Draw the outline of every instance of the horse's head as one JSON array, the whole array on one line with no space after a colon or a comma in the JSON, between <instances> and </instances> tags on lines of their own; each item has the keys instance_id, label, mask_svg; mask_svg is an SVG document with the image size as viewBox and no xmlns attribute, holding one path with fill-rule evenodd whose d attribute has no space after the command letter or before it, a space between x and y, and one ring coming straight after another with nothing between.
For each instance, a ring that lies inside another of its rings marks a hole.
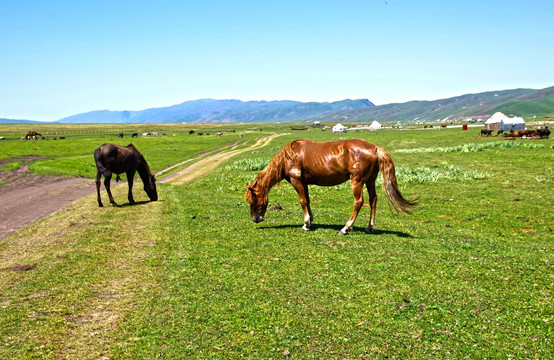
<instances>
[{"instance_id":1,"label":"horse's head","mask_svg":"<svg viewBox=\"0 0 554 360\"><path fill-rule=\"evenodd\" d=\"M156 186L156 180L154 175L150 173L149 180L149 181L144 183L144 190L147 194L151 201L156 201L158 200L158 196Z\"/></svg>"},{"instance_id":2,"label":"horse's head","mask_svg":"<svg viewBox=\"0 0 554 360\"><path fill-rule=\"evenodd\" d=\"M258 223L264 220L264 216L268 205L268 199L267 195L263 195L258 192L255 183L247 187L247 190L245 194L245 199L250 205L250 210L252 218L254 222Z\"/></svg>"}]
</instances>

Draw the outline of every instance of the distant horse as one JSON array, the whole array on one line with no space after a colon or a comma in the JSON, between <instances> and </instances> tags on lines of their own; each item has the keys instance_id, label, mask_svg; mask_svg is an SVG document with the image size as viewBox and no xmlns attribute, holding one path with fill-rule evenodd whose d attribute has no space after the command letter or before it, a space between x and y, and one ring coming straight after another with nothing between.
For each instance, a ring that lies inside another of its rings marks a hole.
<instances>
[{"instance_id":1,"label":"distant horse","mask_svg":"<svg viewBox=\"0 0 554 360\"><path fill-rule=\"evenodd\" d=\"M151 172L149 167L144 157L134 145L122 146L107 143L98 147L94 152L94 156L97 169L96 185L97 191L97 198L99 206L103 206L100 195L100 191L101 175L105 177L104 184L109 197L110 202L113 206L117 206L113 198L110 188L110 181L113 173L117 174L117 180L119 180L119 174L126 172L128 183L128 199L131 205L135 203L132 193L134 175L138 171L144 185L144 189L151 201L156 201L158 197L156 188L155 177Z\"/></svg>"},{"instance_id":2,"label":"distant horse","mask_svg":"<svg viewBox=\"0 0 554 360\"><path fill-rule=\"evenodd\" d=\"M503 135L504 134L504 130L498 130L496 134L498 136Z\"/></svg>"},{"instance_id":3,"label":"distant horse","mask_svg":"<svg viewBox=\"0 0 554 360\"><path fill-rule=\"evenodd\" d=\"M548 127L548 126L543 127L545 128L539 129L536 132L539 137L543 139L548 138L551 132L550 131Z\"/></svg>"},{"instance_id":4,"label":"distant horse","mask_svg":"<svg viewBox=\"0 0 554 360\"><path fill-rule=\"evenodd\" d=\"M29 131L25 137L26 140L32 139L35 140L37 139L37 136L42 136L41 134L35 131Z\"/></svg>"},{"instance_id":5,"label":"distant horse","mask_svg":"<svg viewBox=\"0 0 554 360\"><path fill-rule=\"evenodd\" d=\"M118 136L119 138L123 138L124 137L124 133L119 133Z\"/></svg>"},{"instance_id":6,"label":"distant horse","mask_svg":"<svg viewBox=\"0 0 554 360\"><path fill-rule=\"evenodd\" d=\"M530 130L521 130L514 133L514 135L518 137L530 137L534 136L534 131Z\"/></svg>"},{"instance_id":7,"label":"distant horse","mask_svg":"<svg viewBox=\"0 0 554 360\"><path fill-rule=\"evenodd\" d=\"M132 133L132 137L131 135L132 138L138 137L138 133Z\"/></svg>"},{"instance_id":8,"label":"distant horse","mask_svg":"<svg viewBox=\"0 0 554 360\"><path fill-rule=\"evenodd\" d=\"M296 140L286 145L258 175L256 179L246 190L245 199L250 205L251 219L257 223L263 221L268 204L268 194L271 188L283 179L287 180L296 190L303 210L304 218L303 230L309 230L313 219L308 190L308 185L332 186L340 184L350 179L354 198L354 209L345 226L340 230L339 235L345 235L352 229L358 213L364 202L363 193L364 183L368 191L371 210L370 223L364 232L373 233L375 226L375 217L377 198L375 188L375 183L378 173L382 171L384 189L389 201L397 211L402 210L407 212L417 204L405 199L398 188L393 161L386 150L378 146L359 139L327 142L318 142L307 140Z\"/></svg>"},{"instance_id":9,"label":"distant horse","mask_svg":"<svg viewBox=\"0 0 554 360\"><path fill-rule=\"evenodd\" d=\"M480 136L484 136L483 135L487 136L491 136L492 132L492 130L488 129L481 129Z\"/></svg>"}]
</instances>

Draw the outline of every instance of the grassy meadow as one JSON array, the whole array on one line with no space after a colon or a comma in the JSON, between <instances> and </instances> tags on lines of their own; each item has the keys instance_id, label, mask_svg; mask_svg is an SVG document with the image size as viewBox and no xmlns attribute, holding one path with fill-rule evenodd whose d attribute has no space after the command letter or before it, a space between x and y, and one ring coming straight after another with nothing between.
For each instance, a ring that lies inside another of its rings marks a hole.
<instances>
[{"instance_id":1,"label":"grassy meadow","mask_svg":"<svg viewBox=\"0 0 554 360\"><path fill-rule=\"evenodd\" d=\"M33 172L94 178L93 149L105 142L137 145L155 171L239 141L244 147L271 133L283 133L266 147L237 155L207 174L183 185L158 184L159 201L150 203L141 186L134 187L136 206L127 206L125 185L112 189L121 206L98 208L93 194L0 242L0 358L19 359L398 359L544 359L554 357L554 243L553 209L554 140L505 140L499 137L479 137L479 129L409 129L336 134L318 129L291 131L290 124L204 125L180 124L114 125L41 125L33 129L65 136L64 140L19 141L30 125L1 125L0 159L10 159L1 170L13 170L23 154L40 157L29 166ZM359 137L387 148L395 163L403 196L420 202L412 214L394 214L379 184L375 235L366 235L363 230L369 222L369 208L364 205L350 235L337 237L353 208L349 182L335 187L309 187L315 220L312 232L302 232L302 213L295 190L285 181L269 192L270 207L279 203L283 210L268 210L265 221L256 225L250 220L248 204L243 201L245 187L284 144L301 137L319 141ZM130 138L128 133L161 131L167 136ZM191 128L211 135L187 134ZM234 129L219 138L214 133ZM116 136L121 130L127 135L122 140Z\"/></svg>"}]
</instances>

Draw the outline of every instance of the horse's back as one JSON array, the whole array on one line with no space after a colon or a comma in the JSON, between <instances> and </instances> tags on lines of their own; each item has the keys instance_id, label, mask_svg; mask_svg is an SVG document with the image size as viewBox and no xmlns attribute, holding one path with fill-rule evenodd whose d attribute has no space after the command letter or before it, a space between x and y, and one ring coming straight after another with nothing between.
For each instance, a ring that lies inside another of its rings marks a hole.
<instances>
[{"instance_id":1,"label":"horse's back","mask_svg":"<svg viewBox=\"0 0 554 360\"><path fill-rule=\"evenodd\" d=\"M377 164L377 146L360 139L354 139L352 140L342 140L326 142L319 142L308 140L298 140L290 143L290 147L295 155L289 169L289 173L301 173L304 180L310 183L324 185L336 185L349 179L352 174L362 174L367 173L367 169L372 167Z\"/></svg>"},{"instance_id":2,"label":"horse's back","mask_svg":"<svg viewBox=\"0 0 554 360\"><path fill-rule=\"evenodd\" d=\"M130 147L127 147L109 143L105 143L97 148L94 153L95 160L98 168L99 164L117 174L127 171L131 166L136 165L134 146Z\"/></svg>"}]
</instances>

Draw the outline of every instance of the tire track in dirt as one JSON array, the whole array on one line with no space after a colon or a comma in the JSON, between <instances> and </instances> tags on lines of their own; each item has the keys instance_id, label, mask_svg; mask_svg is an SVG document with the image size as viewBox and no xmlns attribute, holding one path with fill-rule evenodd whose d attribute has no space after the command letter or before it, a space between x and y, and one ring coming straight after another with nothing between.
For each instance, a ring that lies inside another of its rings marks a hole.
<instances>
[{"instance_id":1,"label":"tire track in dirt","mask_svg":"<svg viewBox=\"0 0 554 360\"><path fill-rule=\"evenodd\" d=\"M232 157L245 152L255 150L266 146L275 138L284 134L272 134L272 135L258 139L256 143L246 148L236 150L237 145L232 147L227 151L223 151L214 155L210 156L192 164L184 169L180 171L162 179L157 182L175 185L180 185L197 178L216 168L224 161Z\"/></svg>"}]
</instances>

